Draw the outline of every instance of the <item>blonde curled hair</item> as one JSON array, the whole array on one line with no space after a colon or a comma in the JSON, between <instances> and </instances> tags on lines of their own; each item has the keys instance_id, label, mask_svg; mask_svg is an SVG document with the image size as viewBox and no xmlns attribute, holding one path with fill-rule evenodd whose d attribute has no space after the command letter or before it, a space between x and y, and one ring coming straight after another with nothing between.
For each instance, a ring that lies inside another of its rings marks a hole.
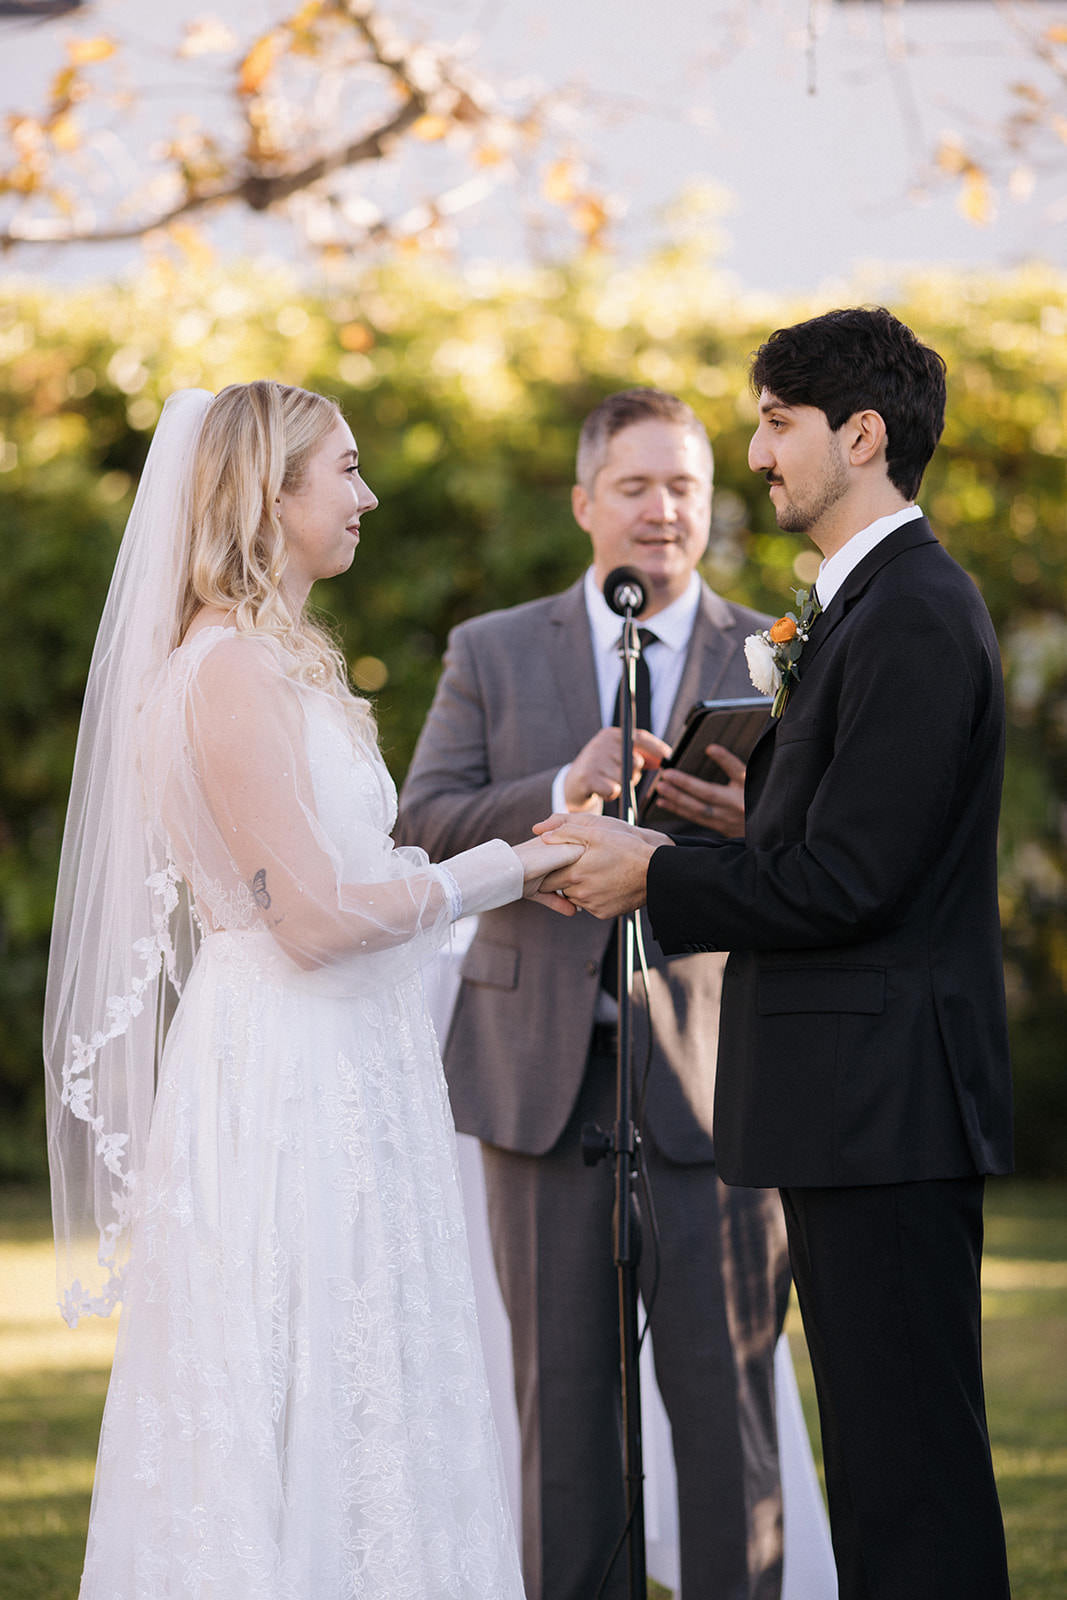
<instances>
[{"instance_id":1,"label":"blonde curled hair","mask_svg":"<svg viewBox=\"0 0 1067 1600\"><path fill-rule=\"evenodd\" d=\"M293 678L336 695L359 724L371 722L370 704L351 693L344 657L324 629L302 612L294 616L279 586L288 556L276 505L281 490L298 491L303 484L310 459L342 413L334 400L300 388L263 380L220 390L206 413L194 461L189 557L179 625L179 641L201 606L217 607L233 614L238 631L269 634L291 655Z\"/></svg>"}]
</instances>

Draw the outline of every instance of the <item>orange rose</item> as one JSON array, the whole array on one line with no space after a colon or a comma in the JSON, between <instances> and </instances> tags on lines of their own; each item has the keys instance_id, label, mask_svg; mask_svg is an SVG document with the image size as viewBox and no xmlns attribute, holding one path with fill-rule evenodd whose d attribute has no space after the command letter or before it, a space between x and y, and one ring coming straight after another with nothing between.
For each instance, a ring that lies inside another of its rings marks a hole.
<instances>
[{"instance_id":1,"label":"orange rose","mask_svg":"<svg viewBox=\"0 0 1067 1600\"><path fill-rule=\"evenodd\" d=\"M773 643L786 643L793 639L797 632L797 624L791 617L782 617L772 625L769 631L769 637Z\"/></svg>"}]
</instances>

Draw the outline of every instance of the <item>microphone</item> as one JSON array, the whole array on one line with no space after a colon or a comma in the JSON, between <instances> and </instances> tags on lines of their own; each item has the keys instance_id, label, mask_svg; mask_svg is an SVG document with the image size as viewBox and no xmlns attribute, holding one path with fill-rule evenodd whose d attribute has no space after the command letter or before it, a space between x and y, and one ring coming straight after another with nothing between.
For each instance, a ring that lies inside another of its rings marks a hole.
<instances>
[{"instance_id":1,"label":"microphone","mask_svg":"<svg viewBox=\"0 0 1067 1600\"><path fill-rule=\"evenodd\" d=\"M628 613L638 617L646 607L648 598L646 580L640 570L632 566L620 566L610 572L603 585L603 593L610 610L623 617Z\"/></svg>"}]
</instances>

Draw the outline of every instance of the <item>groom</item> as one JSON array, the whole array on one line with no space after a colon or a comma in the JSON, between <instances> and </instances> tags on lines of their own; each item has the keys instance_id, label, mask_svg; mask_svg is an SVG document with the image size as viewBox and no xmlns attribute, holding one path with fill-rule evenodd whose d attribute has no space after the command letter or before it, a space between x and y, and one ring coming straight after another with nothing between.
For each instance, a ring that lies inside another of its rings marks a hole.
<instances>
[{"instance_id":1,"label":"groom","mask_svg":"<svg viewBox=\"0 0 1067 1600\"><path fill-rule=\"evenodd\" d=\"M799 609L801 639L751 643L749 657L773 672L781 713L748 762L745 841L679 843L610 819L556 816L537 828L588 844L583 858L551 881L576 907L606 918L646 903L656 938L667 954L730 949L723 998L714 1130L721 1174L728 1183L781 1187L792 1262L817 1387L840 1600L1005 1600L1009 1593L1003 1533L986 1428L979 1341L983 1175L1011 1170L1010 1082L997 900L996 841L1004 745L1003 697L996 637L975 585L941 548L914 499L944 424L944 362L885 309L848 309L777 331L757 352L751 374L760 409L748 463L765 476L780 528L809 535L822 554L816 604Z\"/></svg>"}]
</instances>

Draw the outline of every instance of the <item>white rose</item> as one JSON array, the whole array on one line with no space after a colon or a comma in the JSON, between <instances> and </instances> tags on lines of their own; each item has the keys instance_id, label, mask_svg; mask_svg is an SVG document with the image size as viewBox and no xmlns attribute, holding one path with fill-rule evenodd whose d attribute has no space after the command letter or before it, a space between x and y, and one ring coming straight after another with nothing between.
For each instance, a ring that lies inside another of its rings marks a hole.
<instances>
[{"instance_id":1,"label":"white rose","mask_svg":"<svg viewBox=\"0 0 1067 1600\"><path fill-rule=\"evenodd\" d=\"M746 637L744 645L745 655L753 685L762 695L775 696L780 686L780 674L771 645L763 633L758 632Z\"/></svg>"}]
</instances>

